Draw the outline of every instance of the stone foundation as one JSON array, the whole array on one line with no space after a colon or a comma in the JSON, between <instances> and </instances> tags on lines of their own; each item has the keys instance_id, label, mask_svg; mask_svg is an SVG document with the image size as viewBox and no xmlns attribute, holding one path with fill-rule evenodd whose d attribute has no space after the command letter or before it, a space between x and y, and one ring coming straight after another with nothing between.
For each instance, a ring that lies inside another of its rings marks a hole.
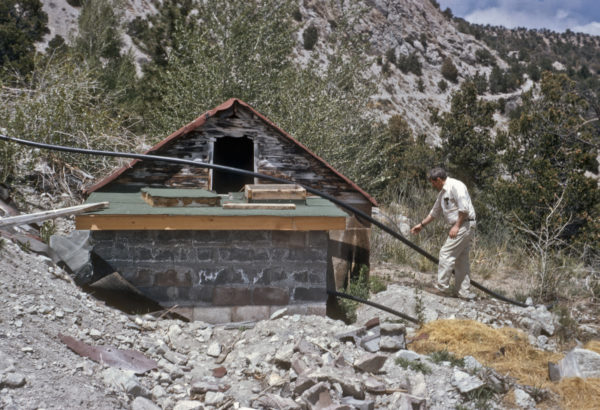
<instances>
[{"instance_id":1,"label":"stone foundation","mask_svg":"<svg viewBox=\"0 0 600 410\"><path fill-rule=\"evenodd\" d=\"M296 306L299 312L324 314L327 297L326 280L328 249L328 235L326 231L173 231L93 231L94 251L145 295L166 307L177 306L198 321L212 316L203 312L213 311L212 318L233 321L262 319L283 306Z\"/></svg>"}]
</instances>

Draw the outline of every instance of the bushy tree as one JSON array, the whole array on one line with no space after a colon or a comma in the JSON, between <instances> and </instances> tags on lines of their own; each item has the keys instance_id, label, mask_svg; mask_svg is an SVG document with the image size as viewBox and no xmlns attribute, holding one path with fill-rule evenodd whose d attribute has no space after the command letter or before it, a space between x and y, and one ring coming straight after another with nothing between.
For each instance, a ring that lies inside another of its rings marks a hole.
<instances>
[{"instance_id":1,"label":"bushy tree","mask_svg":"<svg viewBox=\"0 0 600 410\"><path fill-rule=\"evenodd\" d=\"M441 79L437 84L439 89L441 92L445 92L447 89L448 88L448 84L445 80Z\"/></svg>"},{"instance_id":2,"label":"bushy tree","mask_svg":"<svg viewBox=\"0 0 600 410\"><path fill-rule=\"evenodd\" d=\"M303 45L306 50L312 50L316 44L318 40L318 30L314 24L311 24L309 27L304 30L303 35Z\"/></svg>"},{"instance_id":3,"label":"bushy tree","mask_svg":"<svg viewBox=\"0 0 600 410\"><path fill-rule=\"evenodd\" d=\"M42 9L42 5L40 0L2 0L0 3L0 67L23 74L29 73L33 66L33 57L35 53L35 43L41 40L46 33L50 33L47 27L48 16Z\"/></svg>"},{"instance_id":4,"label":"bushy tree","mask_svg":"<svg viewBox=\"0 0 600 410\"><path fill-rule=\"evenodd\" d=\"M397 60L397 67L404 73L412 72L414 74L418 76L422 76L422 65L418 57L416 51L406 56L402 55Z\"/></svg>"},{"instance_id":5,"label":"bushy tree","mask_svg":"<svg viewBox=\"0 0 600 410\"><path fill-rule=\"evenodd\" d=\"M487 48L483 48L476 50L475 55L478 63L486 66L490 66L494 65L496 61L495 58Z\"/></svg>"},{"instance_id":6,"label":"bushy tree","mask_svg":"<svg viewBox=\"0 0 600 410\"><path fill-rule=\"evenodd\" d=\"M495 124L493 117L495 109L495 104L478 99L478 93L475 85L472 81L465 81L460 89L452 95L450 111L442 115L440 123L441 129L440 135L442 152L450 172L470 185L475 185L481 187L485 186L489 178L494 176L496 152L496 147L490 131Z\"/></svg>"},{"instance_id":7,"label":"bushy tree","mask_svg":"<svg viewBox=\"0 0 600 410\"><path fill-rule=\"evenodd\" d=\"M408 123L401 115L393 115L386 125L380 125L373 133L373 138L364 142L359 155L360 161L356 161L358 168L357 174L361 176L359 180L364 187L372 194L384 201L394 200L393 195L398 191L399 187L406 187L410 185L421 185L426 184L427 171L433 166L439 163L439 156L437 151L426 142L424 136L415 139Z\"/></svg>"},{"instance_id":8,"label":"bushy tree","mask_svg":"<svg viewBox=\"0 0 600 410\"><path fill-rule=\"evenodd\" d=\"M129 100L133 99L134 87L136 80L136 71L132 53L122 51L124 44L122 36L122 21L124 4L123 0L89 0L82 2L82 7L78 22L78 32L72 51L85 61L88 66L98 72L98 76L104 88L118 92L119 101Z\"/></svg>"},{"instance_id":9,"label":"bushy tree","mask_svg":"<svg viewBox=\"0 0 600 410\"><path fill-rule=\"evenodd\" d=\"M449 81L456 83L458 78L458 71L451 58L447 57L442 61L441 72L442 76Z\"/></svg>"},{"instance_id":10,"label":"bushy tree","mask_svg":"<svg viewBox=\"0 0 600 410\"><path fill-rule=\"evenodd\" d=\"M546 221L548 210L552 208L559 198L564 196L563 204L557 212L557 224L573 219L564 235L575 236L599 250L600 238L600 193L597 180L590 176L598 172L597 154L600 143L597 128L593 128L594 122L586 119L588 115L588 103L578 93L574 83L565 75L546 72L542 77L539 98L535 98L531 92L524 94L521 115L511 121L509 131L506 137L506 149L501 160L510 178L497 180L495 186L499 205L506 215L515 217L533 231L537 231Z\"/></svg>"},{"instance_id":11,"label":"bushy tree","mask_svg":"<svg viewBox=\"0 0 600 410\"><path fill-rule=\"evenodd\" d=\"M201 113L233 97L242 99L266 115L287 131L341 169L350 170L355 160L352 147L361 145L370 123L365 117L370 84L361 74L365 61L357 51L361 48L352 41L358 41L356 36L348 35L352 31L341 15L337 20L337 25L328 39L339 50L338 54L329 56L325 67L318 61L309 61L302 69L290 59L295 43L294 32L299 28L293 17L294 4L272 0L259 2L207 0L196 4L187 11L180 8L172 21L173 11L168 7L160 8L156 18L157 24L147 28L146 33L139 41L146 47L168 44L157 56L158 60L145 67L144 83L140 91L144 96L144 114L149 133L159 139L195 118ZM164 29L163 19L169 21L169 30Z\"/></svg>"}]
</instances>

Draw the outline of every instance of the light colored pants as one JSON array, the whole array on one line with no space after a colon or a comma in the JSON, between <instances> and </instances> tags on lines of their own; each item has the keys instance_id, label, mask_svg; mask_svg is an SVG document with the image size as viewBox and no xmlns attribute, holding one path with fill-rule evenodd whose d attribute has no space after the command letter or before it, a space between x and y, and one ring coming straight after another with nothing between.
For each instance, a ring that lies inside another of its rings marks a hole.
<instances>
[{"instance_id":1,"label":"light colored pants","mask_svg":"<svg viewBox=\"0 0 600 410\"><path fill-rule=\"evenodd\" d=\"M461 227L456 237L452 238L448 237L439 252L438 277L438 287L448 290L453 268L455 273L455 287L459 294L468 294L470 285L469 273L470 273L469 253L474 233L474 225L472 228L470 222L466 222Z\"/></svg>"}]
</instances>

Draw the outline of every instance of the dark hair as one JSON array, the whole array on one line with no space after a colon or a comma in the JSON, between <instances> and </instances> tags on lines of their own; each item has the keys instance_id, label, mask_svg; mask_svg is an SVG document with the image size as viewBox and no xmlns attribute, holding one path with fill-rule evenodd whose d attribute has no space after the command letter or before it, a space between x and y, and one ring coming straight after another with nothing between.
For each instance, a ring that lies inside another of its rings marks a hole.
<instances>
[{"instance_id":1,"label":"dark hair","mask_svg":"<svg viewBox=\"0 0 600 410\"><path fill-rule=\"evenodd\" d=\"M447 175L446 170L440 167L435 167L429 171L428 178L431 180L435 180L438 178L445 180L447 179Z\"/></svg>"}]
</instances>

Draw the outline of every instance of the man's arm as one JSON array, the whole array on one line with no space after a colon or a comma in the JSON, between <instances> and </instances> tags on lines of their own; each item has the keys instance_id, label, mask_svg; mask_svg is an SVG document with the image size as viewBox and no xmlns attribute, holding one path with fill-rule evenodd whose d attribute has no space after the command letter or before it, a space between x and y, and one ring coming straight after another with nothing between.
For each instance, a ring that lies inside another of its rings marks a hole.
<instances>
[{"instance_id":1,"label":"man's arm","mask_svg":"<svg viewBox=\"0 0 600 410\"><path fill-rule=\"evenodd\" d=\"M413 227L410 232L414 234L418 234L422 229L425 225L429 224L430 222L434 220L434 217L430 214L418 224Z\"/></svg>"}]
</instances>

